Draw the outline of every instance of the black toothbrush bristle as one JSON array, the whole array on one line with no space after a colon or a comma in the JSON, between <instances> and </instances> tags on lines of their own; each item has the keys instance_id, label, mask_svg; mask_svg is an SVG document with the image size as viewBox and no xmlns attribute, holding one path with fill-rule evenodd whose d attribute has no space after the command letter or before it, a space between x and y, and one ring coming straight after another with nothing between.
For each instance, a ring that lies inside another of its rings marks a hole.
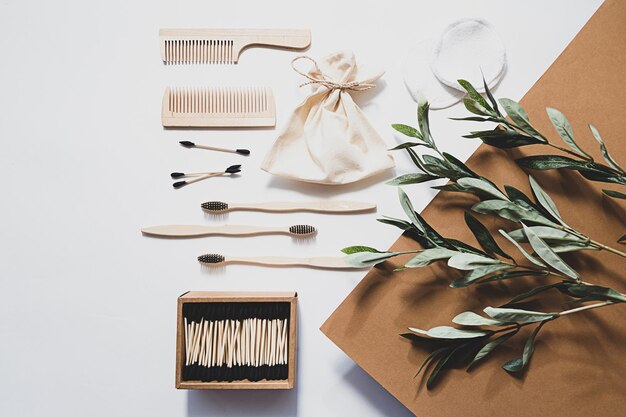
<instances>
[{"instance_id":1,"label":"black toothbrush bristle","mask_svg":"<svg viewBox=\"0 0 626 417\"><path fill-rule=\"evenodd\" d=\"M180 181L173 183L173 187L177 189L182 187L186 185L188 183L185 181Z\"/></svg>"},{"instance_id":2,"label":"black toothbrush bristle","mask_svg":"<svg viewBox=\"0 0 626 417\"><path fill-rule=\"evenodd\" d=\"M199 262L209 264L217 264L225 261L225 257L223 255L215 254L206 254L202 255L197 258Z\"/></svg>"},{"instance_id":3,"label":"black toothbrush bristle","mask_svg":"<svg viewBox=\"0 0 626 417\"><path fill-rule=\"evenodd\" d=\"M311 235L315 233L316 233L316 231L315 227L308 225L295 225L289 227L289 232L296 235Z\"/></svg>"},{"instance_id":4,"label":"black toothbrush bristle","mask_svg":"<svg viewBox=\"0 0 626 417\"><path fill-rule=\"evenodd\" d=\"M179 178L185 176L185 174L181 172L173 172L169 175L171 175L171 178Z\"/></svg>"},{"instance_id":5,"label":"black toothbrush bristle","mask_svg":"<svg viewBox=\"0 0 626 417\"><path fill-rule=\"evenodd\" d=\"M179 143L183 146L188 148L195 147L195 143L194 143L190 141L180 141Z\"/></svg>"},{"instance_id":6,"label":"black toothbrush bristle","mask_svg":"<svg viewBox=\"0 0 626 417\"><path fill-rule=\"evenodd\" d=\"M201 204L202 209L213 212L222 212L227 210L228 208L228 204L224 202L216 201L210 201Z\"/></svg>"},{"instance_id":7,"label":"black toothbrush bristle","mask_svg":"<svg viewBox=\"0 0 626 417\"><path fill-rule=\"evenodd\" d=\"M251 152L247 149L236 149L236 153L243 155L249 155L250 153Z\"/></svg>"}]
</instances>

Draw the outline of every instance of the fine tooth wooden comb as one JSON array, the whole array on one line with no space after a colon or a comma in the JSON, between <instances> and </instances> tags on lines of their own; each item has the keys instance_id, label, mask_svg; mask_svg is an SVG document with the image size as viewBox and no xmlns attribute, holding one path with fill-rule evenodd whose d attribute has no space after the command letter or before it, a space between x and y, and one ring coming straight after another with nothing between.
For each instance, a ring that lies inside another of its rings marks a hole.
<instances>
[{"instance_id":1,"label":"fine tooth wooden comb","mask_svg":"<svg viewBox=\"0 0 626 417\"><path fill-rule=\"evenodd\" d=\"M364 269L349 264L344 257L320 257L298 258L276 256L258 257L228 257L218 254L206 254L198 257L199 262L207 266L217 267L232 264L237 264L261 266L288 267L306 267L324 269Z\"/></svg>"},{"instance_id":2,"label":"fine tooth wooden comb","mask_svg":"<svg viewBox=\"0 0 626 417\"><path fill-rule=\"evenodd\" d=\"M166 88L162 103L162 126L167 127L270 127L275 125L275 103L271 89L264 87L176 87L172 88Z\"/></svg>"},{"instance_id":3,"label":"fine tooth wooden comb","mask_svg":"<svg viewBox=\"0 0 626 417\"><path fill-rule=\"evenodd\" d=\"M142 233L146 235L166 237L188 238L193 237L216 236L250 236L274 234L281 234L304 238L315 235L317 231L315 227L308 225L295 225L288 227L278 227L258 226L236 225L213 226L193 225L163 225L157 226L145 227L141 229Z\"/></svg>"},{"instance_id":4,"label":"fine tooth wooden comb","mask_svg":"<svg viewBox=\"0 0 626 417\"><path fill-rule=\"evenodd\" d=\"M209 201L201 204L202 209L210 213L225 213L231 211L254 211L284 213L291 212L303 212L330 213L356 213L368 211L376 209L376 205L372 203L349 201L331 200L329 201L322 200L318 201L288 202L275 201L277 202L251 203L228 203L220 201Z\"/></svg>"},{"instance_id":5,"label":"fine tooth wooden comb","mask_svg":"<svg viewBox=\"0 0 626 417\"><path fill-rule=\"evenodd\" d=\"M230 64L237 63L242 50L248 46L257 45L297 49L303 49L308 47L311 41L310 30L286 29L282 30L270 29L161 29L159 33L162 59L165 64L216 63Z\"/></svg>"}]
</instances>

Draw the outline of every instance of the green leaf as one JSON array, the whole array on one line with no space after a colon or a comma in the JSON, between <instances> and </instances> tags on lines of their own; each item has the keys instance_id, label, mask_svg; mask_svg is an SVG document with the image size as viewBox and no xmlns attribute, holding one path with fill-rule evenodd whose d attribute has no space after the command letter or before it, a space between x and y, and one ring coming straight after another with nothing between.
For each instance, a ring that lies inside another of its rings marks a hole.
<instances>
[{"instance_id":1,"label":"green leaf","mask_svg":"<svg viewBox=\"0 0 626 417\"><path fill-rule=\"evenodd\" d=\"M408 327L409 330L417 334L424 335L437 339L468 339L486 336L492 334L492 331L472 330L464 330L449 326L437 326L426 331L418 328Z\"/></svg>"},{"instance_id":2,"label":"green leaf","mask_svg":"<svg viewBox=\"0 0 626 417\"><path fill-rule=\"evenodd\" d=\"M453 118L449 118L450 120L459 121L469 121L486 122L488 121L497 122L497 119L491 118L492 117L487 117L469 116L471 117Z\"/></svg>"},{"instance_id":3,"label":"green leaf","mask_svg":"<svg viewBox=\"0 0 626 417\"><path fill-rule=\"evenodd\" d=\"M504 342L513 336L517 333L519 329L515 329L514 331L504 334L484 345L475 356L471 363L469 364L468 369L469 369L476 363L488 355Z\"/></svg>"},{"instance_id":4,"label":"green leaf","mask_svg":"<svg viewBox=\"0 0 626 417\"><path fill-rule=\"evenodd\" d=\"M452 155L446 152L443 152L443 157L448 163L449 167L455 167L460 174L461 172L464 176L477 177L479 176L476 173L470 169L462 162Z\"/></svg>"},{"instance_id":5,"label":"green leaf","mask_svg":"<svg viewBox=\"0 0 626 417\"><path fill-rule=\"evenodd\" d=\"M553 319L558 317L559 313L548 313L525 310L510 308L502 308L486 307L483 311L489 316L497 320L504 322L521 324L538 322Z\"/></svg>"},{"instance_id":6,"label":"green leaf","mask_svg":"<svg viewBox=\"0 0 626 417\"><path fill-rule=\"evenodd\" d=\"M611 288L596 285L576 284L577 285L572 285L567 288L567 292L577 297L593 297L589 299L604 300L608 300L618 302L626 302L626 296Z\"/></svg>"},{"instance_id":7,"label":"green leaf","mask_svg":"<svg viewBox=\"0 0 626 417\"><path fill-rule=\"evenodd\" d=\"M530 244L540 258L544 260L549 265L556 270L561 272L571 278L575 279L579 279L579 274L562 260L549 246L546 242L541 239L533 230L524 225L523 226L525 232Z\"/></svg>"},{"instance_id":8,"label":"green leaf","mask_svg":"<svg viewBox=\"0 0 626 417\"><path fill-rule=\"evenodd\" d=\"M466 211L465 214L465 221L479 243L487 252L496 254L509 259L513 259L512 257L502 250L493 238L487 228L477 219L470 213Z\"/></svg>"},{"instance_id":9,"label":"green leaf","mask_svg":"<svg viewBox=\"0 0 626 417\"><path fill-rule=\"evenodd\" d=\"M473 270L487 265L502 264L500 260L479 255L470 253L457 253L448 260L448 265L449 267L461 270Z\"/></svg>"},{"instance_id":10,"label":"green leaf","mask_svg":"<svg viewBox=\"0 0 626 417\"><path fill-rule=\"evenodd\" d=\"M520 104L512 100L505 98L501 98L499 102L505 110L507 114L514 123L522 130L529 135L542 142L543 143L548 143L538 131L534 129L530 123L528 116L526 112Z\"/></svg>"},{"instance_id":11,"label":"green leaf","mask_svg":"<svg viewBox=\"0 0 626 417\"><path fill-rule=\"evenodd\" d=\"M410 268L421 267L429 265L433 262L449 258L459 253L459 252L439 247L435 247L437 248L426 249L420 252L406 263L404 267Z\"/></svg>"},{"instance_id":12,"label":"green leaf","mask_svg":"<svg viewBox=\"0 0 626 417\"><path fill-rule=\"evenodd\" d=\"M467 92L470 99L476 102L481 106L486 109L492 112L494 110L487 102L482 96L473 86L470 82L462 79L456 80Z\"/></svg>"},{"instance_id":13,"label":"green leaf","mask_svg":"<svg viewBox=\"0 0 626 417\"><path fill-rule=\"evenodd\" d=\"M625 199L626 201L626 194L617 191L611 190L603 189L603 193L611 197L621 199Z\"/></svg>"},{"instance_id":14,"label":"green leaf","mask_svg":"<svg viewBox=\"0 0 626 417\"><path fill-rule=\"evenodd\" d=\"M465 188L455 183L449 183L451 184L447 184L438 186L433 186L430 188L442 191L455 192L468 192Z\"/></svg>"},{"instance_id":15,"label":"green leaf","mask_svg":"<svg viewBox=\"0 0 626 417\"><path fill-rule=\"evenodd\" d=\"M485 92L495 112L495 113L499 115L500 113L498 106L497 101L493 96L485 79L483 75L483 84Z\"/></svg>"},{"instance_id":16,"label":"green leaf","mask_svg":"<svg viewBox=\"0 0 626 417\"><path fill-rule=\"evenodd\" d=\"M384 253L374 248L366 246L351 246L341 249L342 252L346 254L361 253L361 252L382 253Z\"/></svg>"},{"instance_id":17,"label":"green leaf","mask_svg":"<svg viewBox=\"0 0 626 417\"><path fill-rule=\"evenodd\" d=\"M531 145L540 144L545 143L535 138L514 132L503 134L496 136L480 136L481 141L486 144L492 146L503 149L507 149Z\"/></svg>"},{"instance_id":18,"label":"green leaf","mask_svg":"<svg viewBox=\"0 0 626 417\"><path fill-rule=\"evenodd\" d=\"M466 311L459 314L452 319L453 323L466 326L500 326L504 324L503 322L484 317L478 314L471 311Z\"/></svg>"},{"instance_id":19,"label":"green leaf","mask_svg":"<svg viewBox=\"0 0 626 417\"><path fill-rule=\"evenodd\" d=\"M421 372L428 364L433 359L440 354L445 352L445 351L449 350L449 347L443 347L438 349L437 349L432 352L427 356L418 369L418 370L414 376L415 377L417 377Z\"/></svg>"},{"instance_id":20,"label":"green leaf","mask_svg":"<svg viewBox=\"0 0 626 417\"><path fill-rule=\"evenodd\" d=\"M455 239L447 238L446 239L447 243L448 242L461 252L464 252L477 254L487 256L487 253L483 252L483 251L465 243Z\"/></svg>"},{"instance_id":21,"label":"green leaf","mask_svg":"<svg viewBox=\"0 0 626 417\"><path fill-rule=\"evenodd\" d=\"M449 360L459 351L465 348L468 345L463 344L452 349L446 354L441 358L431 373L427 381L427 389L433 388L438 377L442 369L444 369Z\"/></svg>"},{"instance_id":22,"label":"green leaf","mask_svg":"<svg viewBox=\"0 0 626 417\"><path fill-rule=\"evenodd\" d=\"M583 243L574 243L554 244L550 241L550 246L552 250L556 253L565 253L583 250L599 250L599 248L595 246L588 245Z\"/></svg>"},{"instance_id":23,"label":"green leaf","mask_svg":"<svg viewBox=\"0 0 626 417\"><path fill-rule=\"evenodd\" d=\"M614 169L618 171L623 172L621 168L608 152L608 151L598 131L594 126L590 124L589 127L594 137L599 144L603 157L608 164Z\"/></svg>"},{"instance_id":24,"label":"green leaf","mask_svg":"<svg viewBox=\"0 0 626 417\"><path fill-rule=\"evenodd\" d=\"M622 235L617 241L618 243L622 243L626 242L626 234Z\"/></svg>"},{"instance_id":25,"label":"green leaf","mask_svg":"<svg viewBox=\"0 0 626 417\"><path fill-rule=\"evenodd\" d=\"M425 173L413 173L411 174L406 174L398 177L386 183L388 185L396 186L412 184L421 183L433 180L438 178Z\"/></svg>"},{"instance_id":26,"label":"green leaf","mask_svg":"<svg viewBox=\"0 0 626 417\"><path fill-rule=\"evenodd\" d=\"M393 257L404 254L413 252L384 252L380 253L368 252L360 252L347 255L345 259L347 263L353 266L361 268L373 266L383 262Z\"/></svg>"},{"instance_id":27,"label":"green leaf","mask_svg":"<svg viewBox=\"0 0 626 417\"><path fill-rule=\"evenodd\" d=\"M552 226L555 223L543 216L538 212L526 208L512 202L499 200L486 200L478 203L471 207L473 211L483 214L494 214L505 219L515 222L528 221L535 223Z\"/></svg>"},{"instance_id":28,"label":"green leaf","mask_svg":"<svg viewBox=\"0 0 626 417\"><path fill-rule=\"evenodd\" d=\"M575 141L573 131L571 126L569 122L565 116L559 110L549 107L545 109L555 129L564 142L574 151L584 155L593 160L593 158L581 148L578 145Z\"/></svg>"},{"instance_id":29,"label":"green leaf","mask_svg":"<svg viewBox=\"0 0 626 417\"><path fill-rule=\"evenodd\" d=\"M534 264L541 267L546 267L548 266L538 259L532 256L518 243L512 238L503 230L499 229L500 234L503 236L513 244L526 258Z\"/></svg>"},{"instance_id":30,"label":"green leaf","mask_svg":"<svg viewBox=\"0 0 626 417\"><path fill-rule=\"evenodd\" d=\"M495 281L514 278L520 277L533 276L544 276L548 274L540 271L513 271L511 272L507 272L490 277L485 279L478 282L478 284L482 284Z\"/></svg>"},{"instance_id":31,"label":"green leaf","mask_svg":"<svg viewBox=\"0 0 626 417\"><path fill-rule=\"evenodd\" d=\"M429 102L422 102L418 104L418 122L421 132L422 140L431 144L433 148L436 148L430 132L429 121Z\"/></svg>"},{"instance_id":32,"label":"green leaf","mask_svg":"<svg viewBox=\"0 0 626 417\"><path fill-rule=\"evenodd\" d=\"M467 110L472 113L481 116L491 116L492 112L486 108L481 105L481 104L469 98L465 98L464 100L463 98L463 103Z\"/></svg>"},{"instance_id":33,"label":"green leaf","mask_svg":"<svg viewBox=\"0 0 626 417\"><path fill-rule=\"evenodd\" d=\"M444 160L434 157L430 155L423 155L424 163L425 172L426 171L434 175L455 180L465 175L464 173L458 171L456 167L452 166L452 167Z\"/></svg>"},{"instance_id":34,"label":"green leaf","mask_svg":"<svg viewBox=\"0 0 626 417\"><path fill-rule=\"evenodd\" d=\"M430 145L424 142L407 142L400 144L393 148L389 149L389 151L392 151L406 149L419 146L424 146L430 148Z\"/></svg>"},{"instance_id":35,"label":"green leaf","mask_svg":"<svg viewBox=\"0 0 626 417\"><path fill-rule=\"evenodd\" d=\"M510 185L505 185L504 187L506 192L510 199L519 204L527 208L532 209L540 213L545 217L555 222L559 221L555 218L543 208L537 205L525 194L521 191Z\"/></svg>"},{"instance_id":36,"label":"green leaf","mask_svg":"<svg viewBox=\"0 0 626 417\"><path fill-rule=\"evenodd\" d=\"M529 228L538 236L543 240L554 242L586 243L585 241L574 235L566 231L561 230L546 226L530 226ZM526 235L523 228L518 229L508 233L510 237L514 239L518 242L528 242Z\"/></svg>"},{"instance_id":37,"label":"green leaf","mask_svg":"<svg viewBox=\"0 0 626 417\"><path fill-rule=\"evenodd\" d=\"M560 282L558 283L548 284L534 288L527 292L519 295L513 298L507 302L504 306L510 305L531 297L535 295L550 289L559 287L564 284Z\"/></svg>"},{"instance_id":38,"label":"green leaf","mask_svg":"<svg viewBox=\"0 0 626 417\"><path fill-rule=\"evenodd\" d=\"M538 156L532 156L516 159L516 163L523 168L539 170L567 169L580 171L583 175L593 175L598 176L598 178L614 176L610 171L603 170L601 165L590 162L585 162L558 155L540 155Z\"/></svg>"},{"instance_id":39,"label":"green leaf","mask_svg":"<svg viewBox=\"0 0 626 417\"><path fill-rule=\"evenodd\" d=\"M523 352L522 357L514 359L502 365L502 368L510 372L518 372L522 370L529 362L531 358L534 351L534 343L536 336L540 330L546 322L541 322L533 331L530 336L527 340Z\"/></svg>"},{"instance_id":40,"label":"green leaf","mask_svg":"<svg viewBox=\"0 0 626 417\"><path fill-rule=\"evenodd\" d=\"M564 226L568 225L563 221L561 216L556 205L549 195L545 192L533 177L529 174L529 181L533 192L538 203Z\"/></svg>"},{"instance_id":41,"label":"green leaf","mask_svg":"<svg viewBox=\"0 0 626 417\"><path fill-rule=\"evenodd\" d=\"M402 124L392 124L391 126L392 128L406 136L416 138L423 140L423 137L421 133L416 129L410 126Z\"/></svg>"},{"instance_id":42,"label":"green leaf","mask_svg":"<svg viewBox=\"0 0 626 417\"><path fill-rule=\"evenodd\" d=\"M450 288L462 288L466 287L479 279L484 277L492 273L507 269L513 268L515 266L504 264L497 264L493 265L488 265L479 267L474 269L464 276L460 278L453 280L450 284Z\"/></svg>"},{"instance_id":43,"label":"green leaf","mask_svg":"<svg viewBox=\"0 0 626 417\"><path fill-rule=\"evenodd\" d=\"M415 214L416 214L412 204L409 198L404 191L400 188L398 188L398 193L401 205L410 222L422 232L424 232L424 230L417 218Z\"/></svg>"},{"instance_id":44,"label":"green leaf","mask_svg":"<svg viewBox=\"0 0 626 417\"><path fill-rule=\"evenodd\" d=\"M468 189L478 193L482 193L496 198L496 199L508 201L508 199L500 190L495 187L489 182L479 178L464 177L457 180L457 184L458 184Z\"/></svg>"}]
</instances>

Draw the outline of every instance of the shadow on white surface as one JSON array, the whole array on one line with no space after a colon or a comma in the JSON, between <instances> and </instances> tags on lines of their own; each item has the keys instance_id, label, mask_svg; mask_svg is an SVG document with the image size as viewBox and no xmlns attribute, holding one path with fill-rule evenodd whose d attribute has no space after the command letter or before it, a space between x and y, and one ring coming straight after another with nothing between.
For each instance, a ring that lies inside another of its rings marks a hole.
<instances>
[{"instance_id":1,"label":"shadow on white surface","mask_svg":"<svg viewBox=\"0 0 626 417\"><path fill-rule=\"evenodd\" d=\"M273 391L263 390L241 390L189 391L187 398L187 415L191 417L212 416L254 416L291 417L297 415L297 389L290 390L277 390Z\"/></svg>"},{"instance_id":2,"label":"shadow on white surface","mask_svg":"<svg viewBox=\"0 0 626 417\"><path fill-rule=\"evenodd\" d=\"M347 384L351 385L361 396L363 401L367 401L371 408L376 410L379 415L388 416L415 416L362 369L358 365L353 365L351 369L345 374L343 378Z\"/></svg>"}]
</instances>

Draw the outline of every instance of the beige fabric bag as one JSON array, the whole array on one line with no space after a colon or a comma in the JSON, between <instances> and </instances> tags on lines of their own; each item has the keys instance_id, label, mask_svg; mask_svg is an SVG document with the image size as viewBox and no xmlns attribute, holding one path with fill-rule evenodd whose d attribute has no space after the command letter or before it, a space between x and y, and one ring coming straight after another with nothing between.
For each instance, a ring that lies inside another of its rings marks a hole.
<instances>
[{"instance_id":1,"label":"beige fabric bag","mask_svg":"<svg viewBox=\"0 0 626 417\"><path fill-rule=\"evenodd\" d=\"M374 82L383 75L383 71L368 77L361 74L352 52L339 52L326 57L318 64L309 57L297 57L293 62L303 59L309 60L315 64L314 68L307 73L300 72L294 65L294 70L311 80L301 85L312 85L315 89L294 111L285 129L275 142L261 165L262 169L272 174L300 181L335 185L351 183L380 173L395 166L393 159L387 152L387 147L380 136L369 123L363 113L353 100L349 92L365 90L374 87Z\"/></svg>"}]
</instances>

